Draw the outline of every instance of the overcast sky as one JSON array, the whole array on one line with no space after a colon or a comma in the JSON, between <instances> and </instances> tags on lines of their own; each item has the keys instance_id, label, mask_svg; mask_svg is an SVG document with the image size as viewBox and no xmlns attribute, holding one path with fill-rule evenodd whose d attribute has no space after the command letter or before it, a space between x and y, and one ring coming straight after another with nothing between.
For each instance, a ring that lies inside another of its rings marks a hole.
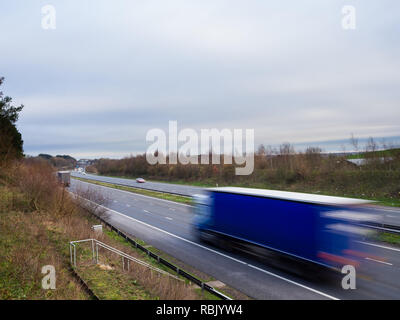
<instances>
[{"instance_id":1,"label":"overcast sky","mask_svg":"<svg viewBox=\"0 0 400 320\"><path fill-rule=\"evenodd\" d=\"M145 139L147 131L153 128L167 129L169 120L178 120L178 129L225 128L254 128L256 144L277 145L283 142L291 142L303 147L318 144L328 151L340 150L352 133L359 138L375 137L380 141L385 136L387 141L400 142L400 2L396 0L323 1L311 0L273 1L237 0L145 0L113 1L89 0L47 1L5 0L0 2L0 76L7 78L1 90L26 106L17 125L23 134L25 152L33 156L39 153L70 154L76 157L120 157L145 151L150 144ZM42 29L42 6L52 4L56 10L56 30ZM356 10L356 30L342 29L343 5L353 5Z\"/></svg>"}]
</instances>

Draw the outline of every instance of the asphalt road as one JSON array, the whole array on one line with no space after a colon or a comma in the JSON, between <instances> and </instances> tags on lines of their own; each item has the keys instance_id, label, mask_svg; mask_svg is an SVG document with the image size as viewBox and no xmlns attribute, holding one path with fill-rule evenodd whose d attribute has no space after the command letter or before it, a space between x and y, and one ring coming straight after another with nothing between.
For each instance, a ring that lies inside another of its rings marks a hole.
<instances>
[{"instance_id":1,"label":"asphalt road","mask_svg":"<svg viewBox=\"0 0 400 320\"><path fill-rule=\"evenodd\" d=\"M71 175L77 177L85 178L102 182L106 182L116 184L127 186L132 186L138 188L163 192L178 194L186 196L192 196L196 194L201 194L204 189L199 187L183 185L155 182L137 183L135 180L102 176L87 174L81 174L76 172L72 172ZM392 226L400 228L400 208L379 206L373 206L378 210L381 217L381 221L380 221L383 225Z\"/></svg>"},{"instance_id":2,"label":"asphalt road","mask_svg":"<svg viewBox=\"0 0 400 320\"><path fill-rule=\"evenodd\" d=\"M133 179L115 178L113 177L101 176L89 174L83 174L76 172L72 171L71 174L73 176L102 182L106 182L116 184L127 186L162 192L172 193L181 195L186 196L192 196L196 194L202 193L203 188L193 186L181 185L165 183L154 182L138 183Z\"/></svg>"},{"instance_id":3,"label":"asphalt road","mask_svg":"<svg viewBox=\"0 0 400 320\"><path fill-rule=\"evenodd\" d=\"M367 273L357 280L357 290L345 290L341 288L340 281L335 282L319 280L310 280L266 263L262 263L257 260L242 254L227 252L209 245L204 244L198 241L193 231L192 221L193 217L192 207L186 205L91 184L76 180L71 180L71 191L90 188L104 195L108 200L104 207L109 208L107 220L120 229L136 237L193 267L256 299L400 299L400 250L385 245L370 243L362 244L367 248L376 252L365 260L364 267Z\"/></svg>"}]
</instances>

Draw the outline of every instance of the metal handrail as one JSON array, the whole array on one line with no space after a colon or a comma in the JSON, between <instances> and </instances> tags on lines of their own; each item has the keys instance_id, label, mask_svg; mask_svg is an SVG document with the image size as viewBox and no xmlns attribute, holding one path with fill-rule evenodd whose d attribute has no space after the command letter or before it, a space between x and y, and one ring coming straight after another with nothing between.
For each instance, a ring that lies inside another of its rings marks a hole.
<instances>
[{"instance_id":1,"label":"metal handrail","mask_svg":"<svg viewBox=\"0 0 400 320\"><path fill-rule=\"evenodd\" d=\"M88 211L103 224L111 229L111 230L116 232L137 248L145 252L146 254L155 259L160 263L171 269L190 281L199 286L203 290L205 290L218 297L224 300L233 300L233 299L219 291L208 285L206 283L192 275L179 268L173 264L159 256L155 254L134 240L122 231L117 228L107 221L95 213L99 207L109 211L110 209L103 206L81 196L73 192L68 191L72 196L83 200L96 206L95 211ZM71 265L72 263L72 258L71 259ZM72 257L72 252L70 256Z\"/></svg>"},{"instance_id":2,"label":"metal handrail","mask_svg":"<svg viewBox=\"0 0 400 320\"><path fill-rule=\"evenodd\" d=\"M372 224L359 224L359 226L360 226L376 230L378 231L391 233L396 234L400 234L400 230L398 229L394 229L392 226L388 227L385 225L381 226Z\"/></svg>"},{"instance_id":3,"label":"metal handrail","mask_svg":"<svg viewBox=\"0 0 400 320\"><path fill-rule=\"evenodd\" d=\"M95 255L95 246L96 248L96 264L98 264L99 258L98 248L101 247L107 250L117 254L121 256L122 258L123 269L125 270L125 259L129 260L128 261L128 270L129 272L130 261L137 263L148 268L152 270L171 277L175 279L180 281L184 281L184 280L161 269L155 267L150 264L143 261L127 254L98 240L96 239L83 239L85 240L70 241L70 254L71 264L76 268L76 244L81 243L87 242L91 242L92 246L92 255L94 261Z\"/></svg>"}]
</instances>

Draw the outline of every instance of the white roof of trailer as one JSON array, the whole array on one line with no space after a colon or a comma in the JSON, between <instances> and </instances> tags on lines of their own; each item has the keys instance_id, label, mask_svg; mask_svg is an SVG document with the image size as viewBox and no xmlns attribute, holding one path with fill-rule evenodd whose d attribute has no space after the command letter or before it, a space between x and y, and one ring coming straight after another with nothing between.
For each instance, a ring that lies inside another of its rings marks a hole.
<instances>
[{"instance_id":1,"label":"white roof of trailer","mask_svg":"<svg viewBox=\"0 0 400 320\"><path fill-rule=\"evenodd\" d=\"M320 195L303 193L272 190L250 188L234 187L220 187L218 188L211 188L206 190L219 192L239 194L253 196L264 197L278 199L301 202L321 204L332 205L357 205L366 204L374 201L360 199L339 197Z\"/></svg>"}]
</instances>

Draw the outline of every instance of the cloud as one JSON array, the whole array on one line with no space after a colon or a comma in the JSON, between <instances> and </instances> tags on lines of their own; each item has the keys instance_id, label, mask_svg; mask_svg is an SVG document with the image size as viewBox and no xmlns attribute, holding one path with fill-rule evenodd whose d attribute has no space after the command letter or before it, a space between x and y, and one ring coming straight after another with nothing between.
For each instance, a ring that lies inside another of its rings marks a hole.
<instances>
[{"instance_id":1,"label":"cloud","mask_svg":"<svg viewBox=\"0 0 400 320\"><path fill-rule=\"evenodd\" d=\"M46 1L28 2L17 0L0 4L0 37L1 44L0 69L6 80L3 91L26 105L18 125L24 138L27 153L58 151L86 157L104 155L121 156L146 150L145 133L152 128L167 128L169 120L176 120L181 128L255 128L256 143L273 144L289 141L301 144L341 140L348 138L351 132L360 137L391 137L400 135L398 102L400 97L400 47L397 39L399 32L400 5L389 1L353 1L357 15L357 30L345 32L341 27L341 9L345 2L285 1L278 2L221 0L215 1L154 0L124 1L87 0L83 1L53 1L57 14L57 30L41 30L41 7Z\"/></svg>"}]
</instances>

